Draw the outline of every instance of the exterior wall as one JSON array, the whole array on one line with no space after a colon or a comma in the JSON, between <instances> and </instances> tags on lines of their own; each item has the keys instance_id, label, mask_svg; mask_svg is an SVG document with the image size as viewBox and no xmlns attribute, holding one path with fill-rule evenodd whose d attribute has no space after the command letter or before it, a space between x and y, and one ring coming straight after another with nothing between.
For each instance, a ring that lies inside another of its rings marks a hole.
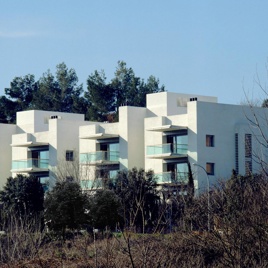
<instances>
[{"instance_id":1,"label":"exterior wall","mask_svg":"<svg viewBox=\"0 0 268 268\"><path fill-rule=\"evenodd\" d=\"M147 105L147 109L151 111L155 116L165 116L172 115L185 114L187 111L187 104L190 100L192 98L197 98L199 102L200 101L207 102L211 102L215 103L217 102L217 98L215 97L203 96L191 94L186 94L167 92L161 92L159 93L147 94L146 99Z\"/></svg>"},{"instance_id":2,"label":"exterior wall","mask_svg":"<svg viewBox=\"0 0 268 268\"><path fill-rule=\"evenodd\" d=\"M159 131L152 131L153 128L169 125L187 127L188 135L188 160L192 165L194 163L206 168L206 163L214 163L215 171L214 175L209 175L210 185L217 184L219 180L229 179L233 171L236 167L235 136L236 132L238 136L238 157L239 173L245 175L245 134L251 134L253 155L252 164L252 172L260 172L260 166L257 157L262 158L267 157L267 153L263 152L263 148L260 148L260 144L256 139L261 139L257 127L249 127L249 120L255 121L251 108L237 105L218 104L216 98L166 92L147 95L147 106L148 110L145 122L145 132L144 136L145 142L145 148L149 145L155 145L165 143L163 132ZM194 175L197 194L207 189L207 180L206 173L200 167L192 167ZM145 169L152 169L157 173L165 172L165 159L148 157L145 151ZM268 124L266 119L268 115L267 109L259 108L255 108L254 112L258 121L265 133L268 133ZM206 147L206 135L213 135L215 144L211 147ZM192 97L197 97L198 101L189 101Z\"/></svg>"},{"instance_id":3,"label":"exterior wall","mask_svg":"<svg viewBox=\"0 0 268 268\"><path fill-rule=\"evenodd\" d=\"M61 117L62 121L63 120L84 121L84 115L80 114L68 113L57 112L47 111L33 110L29 110L31 111L27 111L17 112L16 116L17 120L16 125L17 123L18 129L18 133L32 133L46 131L48 130L48 122L51 116L56 116Z\"/></svg>"},{"instance_id":4,"label":"exterior wall","mask_svg":"<svg viewBox=\"0 0 268 268\"><path fill-rule=\"evenodd\" d=\"M66 150L71 150L78 155L79 149L79 126L90 124L90 122L84 121L84 115L77 114L43 111L34 111L17 112L17 127L16 134L12 134L12 160L25 160L29 158L28 144L32 143L37 145L41 143L48 144L49 146L49 161L48 166L49 170L50 184L53 185L55 178L55 174L56 168L64 162ZM14 171L12 175L15 176L18 172ZM51 119L51 116L58 117Z\"/></svg>"},{"instance_id":5,"label":"exterior wall","mask_svg":"<svg viewBox=\"0 0 268 268\"><path fill-rule=\"evenodd\" d=\"M156 174L164 171L163 168L162 159L154 159L147 157L147 147L151 145L155 145L162 144L163 142L163 137L162 132L150 131L154 125L155 128L156 127L166 125L166 117L162 116L158 116L158 117L145 118L144 122L145 130L144 136L145 142L145 151L144 155L145 161L145 170L149 170L149 169L153 170Z\"/></svg>"},{"instance_id":6,"label":"exterior wall","mask_svg":"<svg viewBox=\"0 0 268 268\"><path fill-rule=\"evenodd\" d=\"M65 156L66 150L70 150L79 153L79 127L83 125L87 125L89 123L85 121L76 121L56 119L49 119L49 128L48 137L50 148L50 166L57 166L60 162L65 160Z\"/></svg>"},{"instance_id":7,"label":"exterior wall","mask_svg":"<svg viewBox=\"0 0 268 268\"><path fill-rule=\"evenodd\" d=\"M145 131L144 135L145 143L145 169L147 170L152 169L156 174L159 173L165 172L163 165L163 160L161 159L156 159L148 156L146 150L147 147L151 145L159 145L165 143L163 133L162 131L156 131L152 130L154 126L155 127L162 127L166 125L173 125L177 126L188 127L188 121L187 114L181 114L183 115L171 116L162 116L147 118L145 120Z\"/></svg>"},{"instance_id":8,"label":"exterior wall","mask_svg":"<svg viewBox=\"0 0 268 268\"><path fill-rule=\"evenodd\" d=\"M155 174L166 172L168 161L164 158L151 157L147 155L147 146L166 144L168 130L177 132L179 128L187 129L188 145L187 160L192 164L197 164L206 169L206 163L215 163L215 175L209 175L210 184L215 184L221 179L231 178L232 170L236 168L236 159L238 159L239 173L245 175L245 134L252 134L253 158L268 156L256 139L268 143L258 132L258 128L249 126L249 120L259 120L259 124L263 130L264 135L268 134L268 109L260 108L254 108L255 118L250 107L217 103L217 98L213 97L199 96L191 94L182 94L166 92L147 95L147 108L123 106L119 108L119 123L101 123L84 121L84 115L43 111L26 111L17 113L17 126L0 125L3 134L0 140L0 148L7 153L9 158L1 159L8 169L4 168L3 173L9 175L11 156L11 150L13 160L27 159L28 153L27 143L44 143L49 144L49 158L50 176L53 177L53 173L60 164L65 161L66 150L70 150L80 154L100 151L100 144L104 142L115 141L115 137L119 139L119 162L111 164L121 169L130 169L134 167L154 170ZM197 167L191 167L194 172L195 185L198 194L207 189L207 179L205 171ZM81 165L83 175L87 178L95 178L96 164L86 166ZM214 135L214 147L206 147L206 135ZM260 164L252 158L252 172L260 172ZM235 137L236 133L238 138L238 158L236 158L235 145ZM51 119L51 116L58 116L58 119ZM172 156L178 160L180 156ZM12 143L12 149L8 146ZM12 141L8 139L12 136Z\"/></svg>"},{"instance_id":9,"label":"exterior wall","mask_svg":"<svg viewBox=\"0 0 268 268\"><path fill-rule=\"evenodd\" d=\"M0 164L1 162L0 169L1 178L0 183L0 190L5 185L6 181L7 178L11 176L11 171L10 173L11 167L12 151L10 146L11 142L11 137L16 131L16 125L0 124L0 133L1 131L0 140L0 151L2 152L0 155Z\"/></svg>"},{"instance_id":10,"label":"exterior wall","mask_svg":"<svg viewBox=\"0 0 268 268\"><path fill-rule=\"evenodd\" d=\"M197 127L196 132L197 141L196 139L196 157L192 157L193 163L197 163L203 167L206 167L206 163L215 163L215 176L209 175L210 184L217 184L220 180L224 180L230 178L233 170L236 168L235 151L235 134L238 133L239 145L238 143L239 155L239 174L245 175L245 134L252 134L252 149L259 152L258 146L260 145L253 137L258 135L255 128L251 128L249 124L249 119L253 120L253 114L250 107L244 107L236 105L221 104L217 104L201 102L193 102L188 104L190 117L191 110L196 110L196 114L192 114L192 121L196 115ZM204 191L207 187L206 174L200 168L196 168L196 177L198 182L197 187L200 192ZM257 108L255 114L259 114L258 119L267 118L268 113L267 109ZM214 135L215 147L206 147L206 135ZM252 160L252 173L260 172L260 166L256 161ZM267 124L266 120L261 123L264 133L268 133ZM189 139L189 144L194 143L194 140Z\"/></svg>"},{"instance_id":11,"label":"exterior wall","mask_svg":"<svg viewBox=\"0 0 268 268\"><path fill-rule=\"evenodd\" d=\"M97 139L92 139L88 138L98 134L119 135L119 123L106 123L90 122L90 125L80 126L79 131L79 153L82 154L88 153L92 153L96 152L100 150L100 144ZM82 178L85 180L95 180L96 178L96 172L97 166L95 165L82 164L81 166L81 170Z\"/></svg>"},{"instance_id":12,"label":"exterior wall","mask_svg":"<svg viewBox=\"0 0 268 268\"><path fill-rule=\"evenodd\" d=\"M130 169L134 167L140 168L144 168L144 119L146 115L146 108L124 106L119 108L119 130L120 136L119 140L120 158L120 169Z\"/></svg>"},{"instance_id":13,"label":"exterior wall","mask_svg":"<svg viewBox=\"0 0 268 268\"><path fill-rule=\"evenodd\" d=\"M45 143L49 143L49 134L48 130L43 132L31 133L13 134L12 137L12 161L17 160L26 160L28 157L28 148L25 146L19 146L28 142ZM16 176L17 173L12 173L12 176ZM14 145L19 145L17 146Z\"/></svg>"},{"instance_id":14,"label":"exterior wall","mask_svg":"<svg viewBox=\"0 0 268 268\"><path fill-rule=\"evenodd\" d=\"M120 170L129 169L135 167L140 168L144 168L144 120L147 111L146 108L123 106L119 108L119 123L92 123L92 125L84 126L80 127L79 134L80 139L79 146L80 154L92 153L100 151L100 144L107 143L108 145L110 141L112 143L118 138L119 150L119 157L118 161ZM97 175L96 170L115 170L118 164L110 162L109 163L98 163L102 161L93 162L95 161L90 159L89 163L82 163L81 167L83 180L88 181L88 180L95 181ZM90 186L93 184L87 182Z\"/></svg>"}]
</instances>

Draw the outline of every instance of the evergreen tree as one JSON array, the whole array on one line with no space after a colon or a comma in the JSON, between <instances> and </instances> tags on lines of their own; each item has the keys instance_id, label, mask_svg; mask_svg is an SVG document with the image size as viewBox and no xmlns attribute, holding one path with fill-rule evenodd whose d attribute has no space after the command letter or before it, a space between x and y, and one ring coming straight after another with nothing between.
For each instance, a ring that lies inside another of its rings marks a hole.
<instances>
[{"instance_id":1,"label":"evergreen tree","mask_svg":"<svg viewBox=\"0 0 268 268\"><path fill-rule=\"evenodd\" d=\"M65 63L62 63L56 66L56 74L55 78L49 71L42 76L39 81L39 89L34 96L34 109L57 111L62 112L84 112L83 109L85 105L81 97L82 89L82 85L77 85L78 81L78 78L74 69L68 69ZM82 103L81 108L79 104L80 100Z\"/></svg>"},{"instance_id":2,"label":"evergreen tree","mask_svg":"<svg viewBox=\"0 0 268 268\"><path fill-rule=\"evenodd\" d=\"M27 176L20 174L15 177L16 178L8 177L7 182L2 191L0 191L0 201L3 205L3 210L5 215L7 216L10 214L15 215L18 217L32 217L39 216L43 212L44 206L44 191L42 185L36 177L32 176Z\"/></svg>"},{"instance_id":3,"label":"evergreen tree","mask_svg":"<svg viewBox=\"0 0 268 268\"><path fill-rule=\"evenodd\" d=\"M119 196L122 205L121 210L121 215L124 221L125 227L136 227L140 231L144 231L148 228L150 228L157 225L158 221L159 197L158 192L156 188L156 183L153 172L151 171L146 172L142 169L133 168L133 169L126 171L120 171L115 181L114 189L116 194Z\"/></svg>"},{"instance_id":4,"label":"evergreen tree","mask_svg":"<svg viewBox=\"0 0 268 268\"><path fill-rule=\"evenodd\" d=\"M38 82L36 82L34 76L29 74L23 77L15 77L10 84L10 88L5 89L5 96L0 96L0 101L1 121L6 122L15 123L16 119L16 112L32 109L33 108L32 103L34 94L38 91Z\"/></svg>"},{"instance_id":5,"label":"evergreen tree","mask_svg":"<svg viewBox=\"0 0 268 268\"><path fill-rule=\"evenodd\" d=\"M62 182L57 182L55 186L51 191L47 193L45 201L45 219L48 224L49 228L55 231L60 232L64 239L65 236L65 232L67 228L73 230L79 228L83 224L87 223L87 216L85 212L88 206L88 199L86 195L82 191L80 185L76 182L66 180Z\"/></svg>"},{"instance_id":6,"label":"evergreen tree","mask_svg":"<svg viewBox=\"0 0 268 268\"><path fill-rule=\"evenodd\" d=\"M119 209L121 205L120 206L120 201L119 199L113 191L105 189L106 190L99 190L90 198L89 207L91 221L91 225L95 228L102 229L109 227L113 229L115 228L116 224L120 222Z\"/></svg>"}]
</instances>

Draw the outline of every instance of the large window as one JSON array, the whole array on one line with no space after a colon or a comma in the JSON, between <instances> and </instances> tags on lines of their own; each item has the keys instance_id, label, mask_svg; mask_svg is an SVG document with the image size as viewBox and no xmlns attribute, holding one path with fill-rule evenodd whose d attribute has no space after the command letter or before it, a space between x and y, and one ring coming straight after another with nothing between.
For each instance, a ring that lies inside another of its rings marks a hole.
<instances>
[{"instance_id":1,"label":"large window","mask_svg":"<svg viewBox=\"0 0 268 268\"><path fill-rule=\"evenodd\" d=\"M171 148L170 148L172 153L183 154L187 154L188 146L188 135L169 135L171 136L167 136L167 143L170 144Z\"/></svg>"},{"instance_id":2,"label":"large window","mask_svg":"<svg viewBox=\"0 0 268 268\"><path fill-rule=\"evenodd\" d=\"M214 135L206 135L206 146L209 147L214 147L215 146L214 143Z\"/></svg>"},{"instance_id":3,"label":"large window","mask_svg":"<svg viewBox=\"0 0 268 268\"><path fill-rule=\"evenodd\" d=\"M118 161L119 153L119 143L102 143L104 144L100 144L100 150L106 152L107 152L106 158L108 158L105 160L112 161Z\"/></svg>"},{"instance_id":4,"label":"large window","mask_svg":"<svg viewBox=\"0 0 268 268\"><path fill-rule=\"evenodd\" d=\"M32 167L41 168L48 168L49 155L49 151L47 150L43 150L33 149L35 150L31 150L30 154L32 159L31 158L32 163Z\"/></svg>"},{"instance_id":5,"label":"large window","mask_svg":"<svg viewBox=\"0 0 268 268\"><path fill-rule=\"evenodd\" d=\"M213 163L206 163L206 171L208 175L214 175L215 173L215 164Z\"/></svg>"},{"instance_id":6,"label":"large window","mask_svg":"<svg viewBox=\"0 0 268 268\"><path fill-rule=\"evenodd\" d=\"M188 181L188 164L186 163L168 163L167 166L167 173L169 173L164 175L168 176L172 176L168 178L169 180L167 181L170 181L171 178L171 181L178 183L187 183Z\"/></svg>"}]
</instances>

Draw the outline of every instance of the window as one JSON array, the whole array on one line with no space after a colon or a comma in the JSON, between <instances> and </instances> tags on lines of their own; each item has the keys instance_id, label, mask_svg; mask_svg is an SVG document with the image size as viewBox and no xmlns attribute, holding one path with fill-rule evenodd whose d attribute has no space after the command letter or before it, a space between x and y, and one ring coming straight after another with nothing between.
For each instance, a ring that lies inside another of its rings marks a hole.
<instances>
[{"instance_id":1,"label":"window","mask_svg":"<svg viewBox=\"0 0 268 268\"><path fill-rule=\"evenodd\" d=\"M214 147L214 135L206 135L206 146L209 147Z\"/></svg>"},{"instance_id":2,"label":"window","mask_svg":"<svg viewBox=\"0 0 268 268\"><path fill-rule=\"evenodd\" d=\"M214 173L215 165L214 163L206 163L206 171L208 175L214 175L215 171Z\"/></svg>"},{"instance_id":3,"label":"window","mask_svg":"<svg viewBox=\"0 0 268 268\"><path fill-rule=\"evenodd\" d=\"M245 161L245 171L246 175L248 175L252 174L252 161Z\"/></svg>"},{"instance_id":4,"label":"window","mask_svg":"<svg viewBox=\"0 0 268 268\"><path fill-rule=\"evenodd\" d=\"M250 158L252 157L252 135L250 134L245 134L245 157Z\"/></svg>"},{"instance_id":5,"label":"window","mask_svg":"<svg viewBox=\"0 0 268 268\"><path fill-rule=\"evenodd\" d=\"M166 140L167 144L163 147L163 153L170 153L181 154L187 154L188 148L188 138L187 131L180 131L180 133L166 136ZM164 141L165 143L165 140Z\"/></svg>"},{"instance_id":6,"label":"window","mask_svg":"<svg viewBox=\"0 0 268 268\"><path fill-rule=\"evenodd\" d=\"M66 153L66 161L74 161L74 152L69 150L67 150Z\"/></svg>"},{"instance_id":7,"label":"window","mask_svg":"<svg viewBox=\"0 0 268 268\"><path fill-rule=\"evenodd\" d=\"M35 147L33 150L32 148L30 152L29 153L29 158L32 158L32 167L41 168L48 168L49 160L49 151L47 150L37 150Z\"/></svg>"},{"instance_id":8,"label":"window","mask_svg":"<svg viewBox=\"0 0 268 268\"><path fill-rule=\"evenodd\" d=\"M119 159L119 143L104 143L100 144L100 151L104 152L108 152L106 153L105 154L105 160L110 161L118 161Z\"/></svg>"},{"instance_id":9,"label":"window","mask_svg":"<svg viewBox=\"0 0 268 268\"><path fill-rule=\"evenodd\" d=\"M238 137L238 133L236 133L235 136L235 161L236 173L239 174L239 150L238 141L239 143Z\"/></svg>"}]
</instances>

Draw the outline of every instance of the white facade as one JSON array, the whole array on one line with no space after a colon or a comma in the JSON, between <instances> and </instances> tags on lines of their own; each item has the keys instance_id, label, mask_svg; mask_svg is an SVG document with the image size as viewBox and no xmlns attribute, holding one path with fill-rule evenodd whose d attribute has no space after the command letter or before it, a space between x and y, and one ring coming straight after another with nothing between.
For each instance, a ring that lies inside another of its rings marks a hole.
<instances>
[{"instance_id":1,"label":"white facade","mask_svg":"<svg viewBox=\"0 0 268 268\"><path fill-rule=\"evenodd\" d=\"M0 124L0 152L1 150L0 159L0 172L1 176L0 183L0 190L5 185L6 181L6 179L12 175L10 170L11 168L12 151L10 146L12 137L13 134L16 133L16 125L6 124Z\"/></svg>"},{"instance_id":2,"label":"white facade","mask_svg":"<svg viewBox=\"0 0 268 268\"><path fill-rule=\"evenodd\" d=\"M129 169L135 167L147 170L152 169L158 177L158 183L163 185L186 185L188 177L188 162L190 163L194 174L196 192L197 194L207 189L207 173L211 185L215 184L220 180L230 178L233 170L240 174L259 172L261 167L254 159L254 152L259 151L258 144L254 138L259 130L251 127L248 118L254 119L253 114L250 107L235 105L219 104L216 97L210 97L175 93L163 92L147 95L147 108L129 107L119 107L119 123L100 123L90 126L80 127L80 153L84 154L81 160L86 170L91 169L89 179L108 177L114 174L109 172L115 170ZM267 109L261 108L254 108L254 112L260 120L268 115ZM99 159L91 159L96 151L105 152ZM113 149L106 146L115 143L117 147L114 156L109 154ZM261 123L263 131L268 134L267 123L264 119ZM245 152L248 145L250 151L249 155ZM192 165L196 164L204 168L206 172L197 166ZM246 140L251 142L246 146Z\"/></svg>"},{"instance_id":3,"label":"white facade","mask_svg":"<svg viewBox=\"0 0 268 268\"><path fill-rule=\"evenodd\" d=\"M119 123L96 123L93 125L81 126L79 135L80 141L80 160L85 188L90 188L100 186L103 177L112 177L120 170L130 169L136 167L144 167L144 119L147 113L147 109L145 108L124 106L119 109Z\"/></svg>"},{"instance_id":4,"label":"white facade","mask_svg":"<svg viewBox=\"0 0 268 268\"><path fill-rule=\"evenodd\" d=\"M254 157L259 156L265 160L266 153L256 140L263 140L257 128L249 124L249 120L259 120L259 124L264 134L268 134L268 125L266 119L268 115L268 109L262 108L254 108L254 113L250 107L235 105L219 104L216 97L199 96L188 94L163 92L147 95L147 108L123 106L119 108L119 123L103 123L84 121L84 115L43 111L33 111L17 112L17 125L0 124L1 134L0 147L5 153L1 160L2 185L7 177L21 173L26 174L34 174L42 180L49 180L52 186L55 173L63 163L73 163L79 154L79 175L84 188L93 188L101 186L104 178L113 178L118 170L130 169L134 167L153 170L157 176L159 185L186 185L188 176L188 163L190 163L194 174L196 193L204 191L207 186L207 173L211 184L216 184L218 180L230 178L233 169L240 174L260 172L260 166ZM206 171L193 164L203 167Z\"/></svg>"},{"instance_id":5,"label":"white facade","mask_svg":"<svg viewBox=\"0 0 268 268\"><path fill-rule=\"evenodd\" d=\"M11 170L13 177L17 174L32 174L39 178L43 182L48 181L52 186L54 182L56 169L60 165L64 166L66 161L74 161L79 151L79 128L81 125L90 124L90 122L84 121L84 115L67 113L31 110L33 111L17 112L17 127L16 134L12 134L12 141L11 145L12 149L12 165Z\"/></svg>"}]
</instances>

